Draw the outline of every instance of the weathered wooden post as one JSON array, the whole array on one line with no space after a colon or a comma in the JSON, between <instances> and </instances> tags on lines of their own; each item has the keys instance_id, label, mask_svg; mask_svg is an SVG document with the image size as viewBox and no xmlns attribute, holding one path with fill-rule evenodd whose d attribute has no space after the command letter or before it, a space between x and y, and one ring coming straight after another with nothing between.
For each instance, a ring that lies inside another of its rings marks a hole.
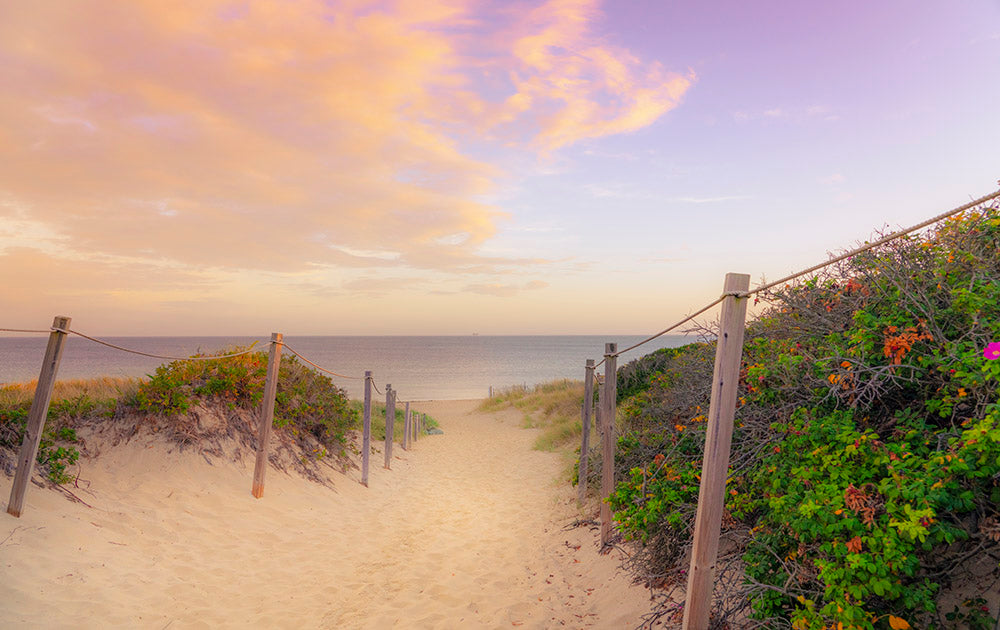
<instances>
[{"instance_id":1,"label":"weathered wooden post","mask_svg":"<svg viewBox=\"0 0 1000 630\"><path fill-rule=\"evenodd\" d=\"M749 288L750 275L730 273L725 276L716 358L714 368L698 504L683 621L683 630L706 630L709 624L724 504L724 489L726 484L741 362L747 305L746 292Z\"/></svg>"},{"instance_id":2,"label":"weathered wooden post","mask_svg":"<svg viewBox=\"0 0 1000 630\"><path fill-rule=\"evenodd\" d=\"M578 476L578 504L582 505L585 502L588 470L589 447L591 418L593 405L593 393L594 359L587 359L585 367L585 384L582 408L582 438Z\"/></svg>"},{"instance_id":3,"label":"weathered wooden post","mask_svg":"<svg viewBox=\"0 0 1000 630\"><path fill-rule=\"evenodd\" d=\"M371 442L371 414L372 406L371 402L372 380L372 371L365 371L363 422L362 461L362 474L361 483L368 488Z\"/></svg>"},{"instance_id":4,"label":"weathered wooden post","mask_svg":"<svg viewBox=\"0 0 1000 630\"><path fill-rule=\"evenodd\" d=\"M412 442L410 443L417 441L419 431L418 422L418 413L414 410L412 419L411 420L411 426L412 436L411 435Z\"/></svg>"},{"instance_id":5,"label":"weathered wooden post","mask_svg":"<svg viewBox=\"0 0 1000 630\"><path fill-rule=\"evenodd\" d=\"M616 368L617 352L617 343L605 343L605 375L602 400L602 491L601 515L601 545L602 551L607 550L610 544L612 524L611 510L608 501L614 490L615 430L617 386Z\"/></svg>"},{"instance_id":6,"label":"weathered wooden post","mask_svg":"<svg viewBox=\"0 0 1000 630\"><path fill-rule=\"evenodd\" d=\"M253 497L262 498L267 462L268 441L273 421L273 416L283 339L282 333L272 333L270 350L264 392L261 405L258 433L258 442L252 489Z\"/></svg>"},{"instance_id":7,"label":"weathered wooden post","mask_svg":"<svg viewBox=\"0 0 1000 630\"><path fill-rule=\"evenodd\" d=\"M410 431L411 429L410 425L411 421L410 412L410 402L406 400L405 404L402 448L405 450L409 450L410 444Z\"/></svg>"},{"instance_id":8,"label":"weathered wooden post","mask_svg":"<svg viewBox=\"0 0 1000 630\"><path fill-rule=\"evenodd\" d=\"M595 372L594 380L594 386L596 391L594 411L595 412L594 427L597 431L599 435L603 435L604 426L603 421L602 402L604 397L602 393L604 380L602 375Z\"/></svg>"},{"instance_id":9,"label":"weathered wooden post","mask_svg":"<svg viewBox=\"0 0 1000 630\"><path fill-rule=\"evenodd\" d=\"M391 463L395 414L395 404L394 406L395 397L390 384L386 384L386 398L385 408L386 416L385 435L384 458L384 468L391 469L390 463Z\"/></svg>"},{"instance_id":10,"label":"weathered wooden post","mask_svg":"<svg viewBox=\"0 0 1000 630\"><path fill-rule=\"evenodd\" d=\"M41 367L21 446L18 455L18 463L8 503L7 512L16 518L21 516L27 484L31 476L41 439L55 381L70 326L71 318L63 316L56 316L53 321L52 328Z\"/></svg>"}]
</instances>

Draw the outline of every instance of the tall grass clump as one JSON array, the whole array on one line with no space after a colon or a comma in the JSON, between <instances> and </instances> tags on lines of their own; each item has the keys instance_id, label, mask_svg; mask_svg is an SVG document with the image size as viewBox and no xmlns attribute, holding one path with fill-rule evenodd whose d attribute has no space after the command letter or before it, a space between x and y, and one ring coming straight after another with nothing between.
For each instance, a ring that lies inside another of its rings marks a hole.
<instances>
[{"instance_id":1,"label":"tall grass clump","mask_svg":"<svg viewBox=\"0 0 1000 630\"><path fill-rule=\"evenodd\" d=\"M385 437L385 424L386 408L384 403L378 403L372 402L371 432L373 442L384 441ZM396 404L393 428L394 440L401 443L404 434L405 416L405 406ZM363 401L353 400L350 404L359 419L359 428L363 418ZM427 415L427 429L435 428L439 426L436 420ZM413 412L411 420L416 422L417 414ZM419 434L427 434L426 430L421 430Z\"/></svg>"},{"instance_id":2,"label":"tall grass clump","mask_svg":"<svg viewBox=\"0 0 1000 630\"><path fill-rule=\"evenodd\" d=\"M747 328L725 507L712 627L822 629L994 628L1000 599L1000 389L1000 343L1000 210L995 206L949 219L924 236L897 239L760 297L767 307ZM618 487L610 499L617 523L635 551L628 562L640 580L664 590L648 620L674 627L684 613L681 607L698 493L715 346L710 343L690 345L657 362L639 386L623 371L619 383L632 394L618 408L624 430L618 442Z\"/></svg>"},{"instance_id":3,"label":"tall grass clump","mask_svg":"<svg viewBox=\"0 0 1000 630\"><path fill-rule=\"evenodd\" d=\"M552 451L569 446L581 432L581 414L583 395L583 382L567 380L559 380L537 385L532 388L514 387L502 390L492 397L481 402L478 408L482 411L495 411L507 408L515 408L523 412L523 420L525 428L540 428L541 432L536 439L535 448L539 450Z\"/></svg>"},{"instance_id":4,"label":"tall grass clump","mask_svg":"<svg viewBox=\"0 0 1000 630\"><path fill-rule=\"evenodd\" d=\"M70 479L66 470L79 459L76 431L81 424L104 421L114 422L133 416L160 418L168 429L167 436L181 443L196 442L207 437L189 416L199 404L243 416L234 432L228 428L226 435L241 434L244 441L256 439L255 417L262 400L268 360L267 353L255 352L239 356L214 359L207 355L160 365L146 380L102 378L56 382L37 459L52 481L62 483ZM294 356L281 359L275 405L274 426L283 432L309 456L318 459L331 455L346 457L348 432L360 426L360 414L353 409L344 391L325 376L304 366ZM12 473L15 454L21 443L34 390L34 383L9 385L0 388L0 461L7 473ZM237 348L226 350L226 354L244 350Z\"/></svg>"},{"instance_id":5,"label":"tall grass clump","mask_svg":"<svg viewBox=\"0 0 1000 630\"><path fill-rule=\"evenodd\" d=\"M102 378L58 381L54 384L52 396L36 459L49 479L56 483L66 483L73 478L68 472L78 460L80 453L77 447L76 423L86 417L110 418L114 415L120 398L134 394L138 385L138 379L104 377ZM11 384L0 387L0 463L7 474L13 473L15 454L20 448L37 382Z\"/></svg>"},{"instance_id":6,"label":"tall grass clump","mask_svg":"<svg viewBox=\"0 0 1000 630\"><path fill-rule=\"evenodd\" d=\"M183 360L161 365L148 380L140 384L131 403L143 412L169 416L184 414L198 401L214 401L230 408L257 409L261 404L269 356L262 351L234 357L203 360ZM360 416L351 405L344 390L336 386L330 378L303 365L293 356L282 356L279 368L274 413L274 427L284 428L300 442L300 446L323 457L331 452L342 454L347 443L347 432L360 426ZM318 443L318 448L307 444L309 437ZM240 352L243 348L237 348L226 353Z\"/></svg>"}]
</instances>

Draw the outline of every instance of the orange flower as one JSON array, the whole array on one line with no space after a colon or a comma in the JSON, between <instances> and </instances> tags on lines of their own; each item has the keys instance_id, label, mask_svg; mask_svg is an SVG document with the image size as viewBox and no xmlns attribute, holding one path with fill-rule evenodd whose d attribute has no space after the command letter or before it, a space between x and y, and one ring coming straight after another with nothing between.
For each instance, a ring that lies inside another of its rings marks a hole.
<instances>
[{"instance_id":1,"label":"orange flower","mask_svg":"<svg viewBox=\"0 0 1000 630\"><path fill-rule=\"evenodd\" d=\"M890 628L893 630L909 630L911 627L907 621L903 619L890 614L889 619Z\"/></svg>"}]
</instances>

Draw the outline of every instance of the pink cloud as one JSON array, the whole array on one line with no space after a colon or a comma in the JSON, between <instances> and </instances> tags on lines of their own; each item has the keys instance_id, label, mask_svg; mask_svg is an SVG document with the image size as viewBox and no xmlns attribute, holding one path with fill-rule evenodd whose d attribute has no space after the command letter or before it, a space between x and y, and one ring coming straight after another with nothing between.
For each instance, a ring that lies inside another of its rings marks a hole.
<instances>
[{"instance_id":1,"label":"pink cloud","mask_svg":"<svg viewBox=\"0 0 1000 630\"><path fill-rule=\"evenodd\" d=\"M464 144L481 137L503 151L512 146L548 152L584 139L634 131L650 124L679 103L692 80L640 59L594 34L600 15L596 1L552 0L520 10L505 8L488 15L472 1L252 2L93 2L86 11L43 0L11 10L0 23L0 80L9 87L0 98L0 194L13 200L20 214L0 205L0 221L28 220L46 226L80 256L96 253L225 269L299 270L309 265L413 266L456 271L492 269L538 261L482 257L477 251L507 215L482 201L503 174L483 157L473 157ZM356 256L357 251L394 252L393 256Z\"/></svg>"}]
</instances>

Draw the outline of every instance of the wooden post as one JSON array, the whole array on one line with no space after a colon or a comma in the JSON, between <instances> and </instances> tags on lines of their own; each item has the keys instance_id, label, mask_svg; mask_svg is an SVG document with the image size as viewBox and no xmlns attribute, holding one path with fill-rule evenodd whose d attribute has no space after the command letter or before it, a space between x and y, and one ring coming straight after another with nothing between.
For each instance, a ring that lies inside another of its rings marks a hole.
<instances>
[{"instance_id":1,"label":"wooden post","mask_svg":"<svg viewBox=\"0 0 1000 630\"><path fill-rule=\"evenodd\" d=\"M267 465L268 440L273 422L273 416L282 347L283 333L272 333L270 351L264 391L261 407L258 434L258 445L253 480L252 493L255 498L262 498L265 474Z\"/></svg>"},{"instance_id":2,"label":"wooden post","mask_svg":"<svg viewBox=\"0 0 1000 630\"><path fill-rule=\"evenodd\" d=\"M709 624L716 566L724 505L724 489L726 484L741 362L747 305L747 297L735 297L749 290L749 275L730 273L725 276L719 333L712 385L698 504L683 621L683 630L706 630Z\"/></svg>"},{"instance_id":3,"label":"wooden post","mask_svg":"<svg viewBox=\"0 0 1000 630\"><path fill-rule=\"evenodd\" d=\"M409 450L410 444L410 425L411 421L410 410L410 401L405 401L404 421L402 447L405 450Z\"/></svg>"},{"instance_id":4,"label":"wooden post","mask_svg":"<svg viewBox=\"0 0 1000 630\"><path fill-rule=\"evenodd\" d=\"M603 424L602 441L602 499L600 515L601 519L601 545L602 551L607 550L610 544L612 524L611 508L608 500L614 489L615 431L617 384L616 370L617 344L613 343L605 343L605 374L602 405L602 420Z\"/></svg>"},{"instance_id":5,"label":"wooden post","mask_svg":"<svg viewBox=\"0 0 1000 630\"><path fill-rule=\"evenodd\" d=\"M372 371L365 371L363 422L362 461L362 474L361 483L368 488L371 442L371 417L372 403L371 399L372 387Z\"/></svg>"},{"instance_id":6,"label":"wooden post","mask_svg":"<svg viewBox=\"0 0 1000 630\"><path fill-rule=\"evenodd\" d=\"M393 439L394 423L395 415L394 394L391 388L391 384L386 384L386 401L385 407L386 415L384 457L384 468L391 469L390 463L391 463Z\"/></svg>"},{"instance_id":7,"label":"wooden post","mask_svg":"<svg viewBox=\"0 0 1000 630\"><path fill-rule=\"evenodd\" d=\"M27 484L32 474L50 402L55 379L70 326L71 318L63 316L55 316L52 326L53 330L50 334L23 437L18 456L18 462L6 512L15 517L20 517L22 511Z\"/></svg>"},{"instance_id":8,"label":"wooden post","mask_svg":"<svg viewBox=\"0 0 1000 630\"><path fill-rule=\"evenodd\" d=\"M413 415L411 419L411 429L412 433L411 438L411 445L416 442L419 433L418 426L418 414L414 409Z\"/></svg>"},{"instance_id":9,"label":"wooden post","mask_svg":"<svg viewBox=\"0 0 1000 630\"><path fill-rule=\"evenodd\" d=\"M595 377L594 386L596 391L594 427L597 431L599 435L603 435L604 426L603 423L603 413L602 409L603 405L603 396L602 392L604 380L602 375L595 373Z\"/></svg>"},{"instance_id":10,"label":"wooden post","mask_svg":"<svg viewBox=\"0 0 1000 630\"><path fill-rule=\"evenodd\" d=\"M591 418L593 405L593 393L594 359L587 359L585 367L585 384L582 408L582 438L578 476L578 505L585 503L587 482Z\"/></svg>"}]
</instances>

